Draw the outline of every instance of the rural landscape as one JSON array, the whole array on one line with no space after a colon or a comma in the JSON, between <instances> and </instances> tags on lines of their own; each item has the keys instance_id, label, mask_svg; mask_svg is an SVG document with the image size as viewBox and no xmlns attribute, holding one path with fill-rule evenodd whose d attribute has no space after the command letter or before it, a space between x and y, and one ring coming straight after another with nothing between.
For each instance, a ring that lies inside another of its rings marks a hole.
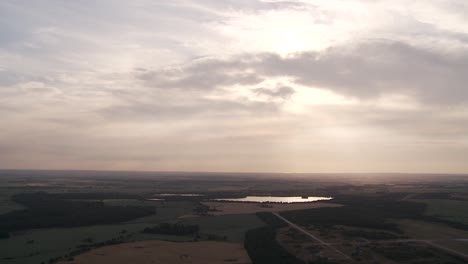
<instances>
[{"instance_id":1,"label":"rural landscape","mask_svg":"<svg viewBox=\"0 0 468 264\"><path fill-rule=\"evenodd\" d=\"M380 263L431 264L468 263L468 177L463 175L377 174L285 174L122 172L88 171L32 171L2 170L0 174L0 262L5 264L54 263L68 264L101 263L161 263L168 264L199 263L270 264L274 263L295 264L324 263Z\"/></svg>"},{"instance_id":2,"label":"rural landscape","mask_svg":"<svg viewBox=\"0 0 468 264\"><path fill-rule=\"evenodd\" d=\"M0 0L0 264L468 264L468 0L70 0Z\"/></svg>"}]
</instances>

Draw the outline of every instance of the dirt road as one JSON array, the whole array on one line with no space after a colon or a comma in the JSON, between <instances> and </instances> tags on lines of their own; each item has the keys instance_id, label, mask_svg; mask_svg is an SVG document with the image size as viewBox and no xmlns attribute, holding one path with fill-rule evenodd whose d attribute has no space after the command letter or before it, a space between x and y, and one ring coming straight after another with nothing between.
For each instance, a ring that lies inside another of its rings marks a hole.
<instances>
[{"instance_id":1,"label":"dirt road","mask_svg":"<svg viewBox=\"0 0 468 264\"><path fill-rule=\"evenodd\" d=\"M304 234L323 245L331 249L336 252L344 258L349 259L347 260L352 260L352 258L347 255L341 251L340 251L331 245L332 244L327 243L316 236L310 233L304 229L288 220L280 215L280 214L276 212L272 212L273 214L285 222L291 227Z\"/></svg>"}]
</instances>

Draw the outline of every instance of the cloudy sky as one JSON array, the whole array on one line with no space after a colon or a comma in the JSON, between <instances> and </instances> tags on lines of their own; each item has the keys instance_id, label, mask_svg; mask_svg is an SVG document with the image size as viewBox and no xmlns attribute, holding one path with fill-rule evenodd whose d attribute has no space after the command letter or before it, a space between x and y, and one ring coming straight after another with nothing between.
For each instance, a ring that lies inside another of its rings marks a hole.
<instances>
[{"instance_id":1,"label":"cloudy sky","mask_svg":"<svg viewBox=\"0 0 468 264\"><path fill-rule=\"evenodd\" d=\"M117 0L75 1L53 0L1 0L0 5L0 168L207 171L309 172L405 172L468 173L468 0L301 0L281 1L253 0Z\"/></svg>"}]
</instances>

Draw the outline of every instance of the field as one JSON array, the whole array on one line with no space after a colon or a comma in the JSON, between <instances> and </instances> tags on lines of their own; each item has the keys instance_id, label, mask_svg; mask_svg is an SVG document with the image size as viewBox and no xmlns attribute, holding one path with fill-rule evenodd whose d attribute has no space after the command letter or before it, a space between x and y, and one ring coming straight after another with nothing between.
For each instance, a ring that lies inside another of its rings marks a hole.
<instances>
[{"instance_id":1,"label":"field","mask_svg":"<svg viewBox=\"0 0 468 264\"><path fill-rule=\"evenodd\" d=\"M66 228L33 229L25 231L21 231L13 233L11 238L4 240L0 240L0 257L1 263L11 264L32 263L37 263L46 262L56 257L66 255L78 249L81 245L89 243L88 239L91 238L91 244L100 243L117 239L124 241L132 241L158 239L174 241L191 241L194 237L184 237L142 234L141 231L152 224L170 220L175 220L180 216L192 211L193 204L189 202L168 202L162 205L157 202L145 202L144 205L152 205L159 211L155 215L136 219L125 223L110 225L86 226L82 227ZM141 203L135 201L132 205ZM119 201L114 203L121 204Z\"/></svg>"},{"instance_id":2,"label":"field","mask_svg":"<svg viewBox=\"0 0 468 264\"><path fill-rule=\"evenodd\" d=\"M468 242L456 239L463 236L467 233L461 233L456 236L452 232L451 228L442 225L436 226L426 226L420 229L407 232L406 228L410 229L416 225L425 223L412 222L407 224L405 219L402 223L404 232L400 233L362 228L343 226L338 226L331 228L304 227L303 230L320 240L314 239L292 227L283 227L278 230L276 239L286 250L306 263L313 263L323 261L333 263L432 263L465 263L465 256L468 249ZM442 232L438 236L431 232L430 227L437 228L437 232ZM428 235L432 239L427 239Z\"/></svg>"},{"instance_id":3,"label":"field","mask_svg":"<svg viewBox=\"0 0 468 264\"><path fill-rule=\"evenodd\" d=\"M397 222L405 234L407 234L411 237L417 239L428 239L432 240L437 239L447 239L464 238L468 238L468 230L462 230L453 228L439 223L435 223L413 220L402 220Z\"/></svg>"},{"instance_id":4,"label":"field","mask_svg":"<svg viewBox=\"0 0 468 264\"><path fill-rule=\"evenodd\" d=\"M172 261L191 261L195 263L241 263L250 259L253 264L358 263L399 263L412 264L465 263L468 259L468 233L467 216L468 178L464 176L402 175L276 175L162 173L100 172L0 171L0 264L57 263L92 263L105 257L112 258L111 263L126 258L118 254L140 257L141 263L152 260L159 248L164 248L167 255L166 263L180 263ZM243 197L248 196L330 196L334 200L309 203L283 204L265 204L211 201L217 198ZM159 226L171 226L176 232L163 234ZM183 232L182 226L196 226L196 233ZM148 200L168 193L174 194L158 201ZM180 253L179 248L190 248L184 253ZM182 196L178 194L197 194L197 196ZM224 254L235 253L235 258ZM244 246L249 254L245 258ZM203 259L211 256L218 259ZM176 260L169 258L176 255ZM62 261L76 259L70 262Z\"/></svg>"},{"instance_id":5,"label":"field","mask_svg":"<svg viewBox=\"0 0 468 264\"><path fill-rule=\"evenodd\" d=\"M12 201L11 201L9 196L5 196L7 197L0 197L0 214L5 214L16 210L20 210L24 208L24 206L22 206Z\"/></svg>"},{"instance_id":6,"label":"field","mask_svg":"<svg viewBox=\"0 0 468 264\"><path fill-rule=\"evenodd\" d=\"M468 200L454 200L432 199L428 199L426 200L417 200L427 204L426 214L430 216L436 216L448 220L468 224Z\"/></svg>"},{"instance_id":7,"label":"field","mask_svg":"<svg viewBox=\"0 0 468 264\"><path fill-rule=\"evenodd\" d=\"M242 242L245 234L247 230L259 227L265 225L256 215L252 214L240 214L238 215L207 216L192 218L182 219L178 222L185 224L196 225L200 226L200 231L201 235L205 237L211 234L216 235L220 237L226 237L226 240L231 241Z\"/></svg>"},{"instance_id":8,"label":"field","mask_svg":"<svg viewBox=\"0 0 468 264\"><path fill-rule=\"evenodd\" d=\"M325 207L336 207L341 205L330 203L317 202L311 203L295 203L291 204L269 203L257 204L259 203L250 203L228 202L203 202L204 205L209 206L212 210L209 214L216 215L239 214L254 214L258 212L276 212L298 210L318 208Z\"/></svg>"},{"instance_id":9,"label":"field","mask_svg":"<svg viewBox=\"0 0 468 264\"><path fill-rule=\"evenodd\" d=\"M12 211L24 209L24 206L15 202L11 200L11 196L17 193L13 190L5 190L5 189L0 192L0 215L8 213Z\"/></svg>"},{"instance_id":10,"label":"field","mask_svg":"<svg viewBox=\"0 0 468 264\"><path fill-rule=\"evenodd\" d=\"M133 225L118 225L98 226L69 228L47 229L40 229L24 231L14 234L9 240L0 240L0 255L1 263L13 264L20 263L36 263L47 262L48 260L65 254L76 249L78 245L90 243L85 240L91 238L92 243L97 243L106 241L119 237L122 230L127 230L127 232L136 232L148 225L142 224L135 224Z\"/></svg>"},{"instance_id":11,"label":"field","mask_svg":"<svg viewBox=\"0 0 468 264\"><path fill-rule=\"evenodd\" d=\"M64 264L100 264L104 263L123 264L131 263L148 264L175 264L192 263L215 264L229 263L232 264L247 264L251 263L249 258L242 245L238 243L214 242L209 241L199 242L190 242L180 243L160 241L144 241L140 242L128 243L105 247L93 250L77 257L72 261L61 262Z\"/></svg>"}]
</instances>

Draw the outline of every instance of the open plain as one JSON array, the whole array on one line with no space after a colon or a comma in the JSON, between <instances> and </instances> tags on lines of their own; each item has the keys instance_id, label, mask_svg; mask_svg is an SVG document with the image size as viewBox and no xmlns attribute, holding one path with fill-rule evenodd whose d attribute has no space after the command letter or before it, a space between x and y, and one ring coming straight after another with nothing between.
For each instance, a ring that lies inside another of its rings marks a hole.
<instances>
[{"instance_id":1,"label":"open plain","mask_svg":"<svg viewBox=\"0 0 468 264\"><path fill-rule=\"evenodd\" d=\"M10 171L0 171L0 213L0 260L1 264L144 263L205 263L300 264L309 263L334 264L373 263L434 264L444 263L465 264L468 260L468 227L463 206L468 196L468 180L467 176L399 175L376 176L367 182L368 175L278 175L219 174L160 173ZM286 197L319 196L333 197L328 201L287 203L220 202L213 199L246 197L250 195ZM161 193L166 195L153 199Z\"/></svg>"},{"instance_id":2,"label":"open plain","mask_svg":"<svg viewBox=\"0 0 468 264\"><path fill-rule=\"evenodd\" d=\"M81 255L69 261L61 262L63 264L100 264L104 263L123 264L133 263L148 264L181 264L192 263L215 264L229 263L232 264L251 264L250 260L242 244L237 243L215 242L208 241L200 242L187 242L181 243L161 241L143 241L139 242L128 243L105 247L96 249Z\"/></svg>"}]
</instances>

